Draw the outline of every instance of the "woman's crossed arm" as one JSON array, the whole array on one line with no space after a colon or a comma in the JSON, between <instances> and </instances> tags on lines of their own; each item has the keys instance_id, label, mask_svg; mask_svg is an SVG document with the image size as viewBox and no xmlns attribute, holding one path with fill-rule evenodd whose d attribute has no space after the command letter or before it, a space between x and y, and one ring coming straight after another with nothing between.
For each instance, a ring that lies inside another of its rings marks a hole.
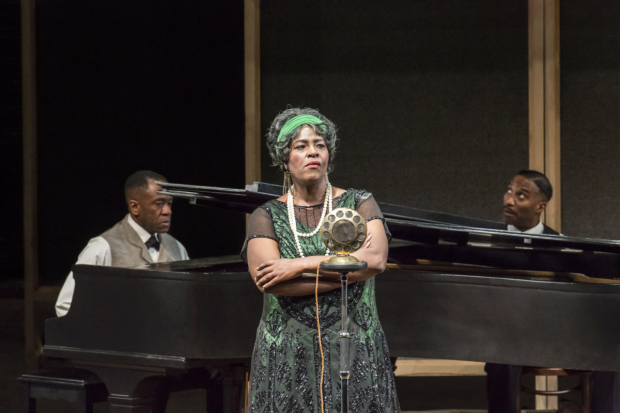
<instances>
[{"instance_id":1,"label":"woman's crossed arm","mask_svg":"<svg viewBox=\"0 0 620 413\"><path fill-rule=\"evenodd\" d=\"M273 239L263 238L254 238L249 241L247 254L249 270L257 286L261 291L277 295L292 296L310 295L314 293L316 280L312 278L301 277L302 273L316 273L318 265L328 257L322 256L315 256L291 259L281 259L277 243ZM377 219L368 222L368 238L364 246L352 255L360 260L368 263L367 269L349 274L349 282L361 281L372 277L384 271L387 262L388 244L382 221ZM338 273L320 271L323 276L319 278L318 292L324 292L341 287Z\"/></svg>"}]
</instances>

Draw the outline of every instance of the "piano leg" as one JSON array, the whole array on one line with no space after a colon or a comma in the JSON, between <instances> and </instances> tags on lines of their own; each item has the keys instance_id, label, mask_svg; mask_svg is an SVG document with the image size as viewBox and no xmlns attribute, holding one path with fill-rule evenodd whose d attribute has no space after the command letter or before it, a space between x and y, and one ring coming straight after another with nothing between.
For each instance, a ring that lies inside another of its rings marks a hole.
<instances>
[{"instance_id":1,"label":"piano leg","mask_svg":"<svg viewBox=\"0 0 620 413\"><path fill-rule=\"evenodd\" d=\"M488 409L488 413L517 413L521 411L518 405L520 398L520 379L522 370L522 366L509 365L492 363L486 363L485 368L487 375L487 387Z\"/></svg>"},{"instance_id":2,"label":"piano leg","mask_svg":"<svg viewBox=\"0 0 620 413\"><path fill-rule=\"evenodd\" d=\"M153 409L153 413L165 413L165 409L166 405L165 401L170 393L174 392L197 389L205 390L207 413L224 413L223 405L224 401L223 384L223 377L219 369L209 366L191 369L184 373L172 376L170 374L162 383L161 389L166 391L156 390L156 401Z\"/></svg>"},{"instance_id":3,"label":"piano leg","mask_svg":"<svg viewBox=\"0 0 620 413\"><path fill-rule=\"evenodd\" d=\"M108 400L110 408L109 413L152 413L154 404L159 398L158 393L162 391L165 379L165 369L156 368L150 369L137 369L129 368L125 369L113 367L93 366L83 366L92 371L105 383L109 393Z\"/></svg>"},{"instance_id":4,"label":"piano leg","mask_svg":"<svg viewBox=\"0 0 620 413\"><path fill-rule=\"evenodd\" d=\"M36 398L31 398L30 393L29 384L21 384L22 392L22 413L36 413Z\"/></svg>"},{"instance_id":5,"label":"piano leg","mask_svg":"<svg viewBox=\"0 0 620 413\"><path fill-rule=\"evenodd\" d=\"M595 371L592 375L592 380L591 411L593 413L616 413L620 412L620 372L600 371Z\"/></svg>"},{"instance_id":6,"label":"piano leg","mask_svg":"<svg viewBox=\"0 0 620 413\"><path fill-rule=\"evenodd\" d=\"M207 413L224 413L224 380L220 372L218 370L216 374L211 373L209 379L206 384L206 401Z\"/></svg>"},{"instance_id":7,"label":"piano leg","mask_svg":"<svg viewBox=\"0 0 620 413\"><path fill-rule=\"evenodd\" d=\"M169 377L166 376L161 378L155 390L153 404L152 413L165 413L170 393L170 388Z\"/></svg>"},{"instance_id":8,"label":"piano leg","mask_svg":"<svg viewBox=\"0 0 620 413\"><path fill-rule=\"evenodd\" d=\"M236 365L227 366L226 368L221 369L223 376L224 413L238 413L244 411L245 401L245 384L246 372L249 372L250 368L250 360L249 362Z\"/></svg>"}]
</instances>

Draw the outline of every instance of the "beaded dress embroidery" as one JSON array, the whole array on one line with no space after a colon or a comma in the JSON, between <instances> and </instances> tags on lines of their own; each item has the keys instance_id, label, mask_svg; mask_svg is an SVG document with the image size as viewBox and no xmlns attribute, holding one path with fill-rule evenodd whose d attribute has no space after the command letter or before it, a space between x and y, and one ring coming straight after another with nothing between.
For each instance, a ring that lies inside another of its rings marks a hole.
<instances>
[{"instance_id":1,"label":"beaded dress embroidery","mask_svg":"<svg viewBox=\"0 0 620 413\"><path fill-rule=\"evenodd\" d=\"M320 412L320 390L321 357L319 348L314 296L288 297L264 294L264 304L253 353L248 408L251 413L285 413ZM350 284L348 296L350 344L349 363L351 367L350 392L350 412L386 413L400 412L386 340L377 315L374 291L374 277L367 281ZM341 291L337 289L319 295L319 309L325 365L323 389L325 412L335 413L340 411L339 344ZM244 256L248 240L257 237L271 238L277 241L282 258L299 258L292 230L289 226L286 203L274 200L266 203L253 214L247 239L242 252ZM317 226L323 205L312 207L295 207L297 231L309 233ZM350 189L334 200L333 208L345 207L357 209L361 199L367 199L371 195L364 191ZM314 237L299 239L305 256L325 255L326 250L318 232ZM261 220L271 226L268 231L252 230L252 219ZM381 218L381 216L365 217L367 219Z\"/></svg>"}]
</instances>

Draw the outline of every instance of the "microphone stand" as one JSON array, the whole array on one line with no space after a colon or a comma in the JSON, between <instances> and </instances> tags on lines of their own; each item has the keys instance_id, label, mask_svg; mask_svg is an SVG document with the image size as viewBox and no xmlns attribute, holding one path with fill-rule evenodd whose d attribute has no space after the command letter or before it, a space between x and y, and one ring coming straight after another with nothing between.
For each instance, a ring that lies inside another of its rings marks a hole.
<instances>
[{"instance_id":1,"label":"microphone stand","mask_svg":"<svg viewBox=\"0 0 620 413\"><path fill-rule=\"evenodd\" d=\"M352 256L349 256L344 259L340 257L332 257L339 258L340 263L326 262L320 264L321 269L328 271L333 271L341 273L341 291L342 295L341 312L342 316L340 338L340 368L341 390L341 413L349 413L349 397L348 384L350 376L349 365L348 361L349 357L349 341L350 335L347 330L348 320L348 273L354 271L359 271L367 268L367 262L360 262ZM320 336L318 340L323 340Z\"/></svg>"}]
</instances>

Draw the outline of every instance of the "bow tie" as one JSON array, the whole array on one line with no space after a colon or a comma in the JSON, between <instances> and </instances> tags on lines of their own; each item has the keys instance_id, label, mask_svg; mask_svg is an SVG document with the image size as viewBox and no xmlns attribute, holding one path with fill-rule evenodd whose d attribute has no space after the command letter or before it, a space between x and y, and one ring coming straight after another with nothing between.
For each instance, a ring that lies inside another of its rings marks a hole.
<instances>
[{"instance_id":1,"label":"bow tie","mask_svg":"<svg viewBox=\"0 0 620 413\"><path fill-rule=\"evenodd\" d=\"M146 247L150 249L150 248L154 248L159 251L160 243L154 235L152 235L145 243Z\"/></svg>"}]
</instances>

